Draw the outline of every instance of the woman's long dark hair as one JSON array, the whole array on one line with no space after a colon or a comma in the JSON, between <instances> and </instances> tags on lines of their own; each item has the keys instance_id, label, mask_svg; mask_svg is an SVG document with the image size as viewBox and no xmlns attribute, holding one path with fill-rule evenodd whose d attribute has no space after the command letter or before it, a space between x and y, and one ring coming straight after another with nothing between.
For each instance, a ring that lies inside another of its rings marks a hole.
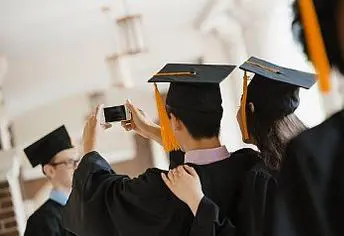
<instances>
[{"instance_id":1,"label":"woman's long dark hair","mask_svg":"<svg viewBox=\"0 0 344 236\"><path fill-rule=\"evenodd\" d=\"M278 119L273 118L268 115L263 115L254 113L250 111L249 106L247 106L247 121L248 129L250 134L253 138L256 144L260 151L262 158L267 166L272 169L279 169L285 151L286 145L290 139L291 139L307 128L297 116L293 113Z\"/></svg>"}]
</instances>

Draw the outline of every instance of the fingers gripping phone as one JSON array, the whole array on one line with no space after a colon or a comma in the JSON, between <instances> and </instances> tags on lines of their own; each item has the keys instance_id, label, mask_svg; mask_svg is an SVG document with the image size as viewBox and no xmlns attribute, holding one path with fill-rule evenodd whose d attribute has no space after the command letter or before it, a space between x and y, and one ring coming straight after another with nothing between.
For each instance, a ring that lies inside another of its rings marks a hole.
<instances>
[{"instance_id":1,"label":"fingers gripping phone","mask_svg":"<svg viewBox=\"0 0 344 236\"><path fill-rule=\"evenodd\" d=\"M131 120L131 113L129 109L128 109L126 105L122 105L118 106L108 107L104 108L104 112L105 122L109 123L111 122L115 122L126 121Z\"/></svg>"}]
</instances>

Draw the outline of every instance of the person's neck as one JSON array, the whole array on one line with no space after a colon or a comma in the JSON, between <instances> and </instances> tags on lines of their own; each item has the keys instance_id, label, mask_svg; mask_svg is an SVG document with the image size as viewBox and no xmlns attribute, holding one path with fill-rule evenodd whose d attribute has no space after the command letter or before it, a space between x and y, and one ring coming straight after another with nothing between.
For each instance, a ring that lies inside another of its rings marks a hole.
<instances>
[{"instance_id":1,"label":"person's neck","mask_svg":"<svg viewBox=\"0 0 344 236\"><path fill-rule=\"evenodd\" d=\"M220 141L218 137L214 137L212 138L208 138L200 139L196 140L192 138L189 138L187 142L185 142L186 144L183 148L185 152L196 150L209 149L211 149L221 147L221 145Z\"/></svg>"},{"instance_id":2,"label":"person's neck","mask_svg":"<svg viewBox=\"0 0 344 236\"><path fill-rule=\"evenodd\" d=\"M72 189L67 187L62 186L58 184L54 184L53 182L53 190L60 192L62 192L67 196L69 196L71 192Z\"/></svg>"}]
</instances>

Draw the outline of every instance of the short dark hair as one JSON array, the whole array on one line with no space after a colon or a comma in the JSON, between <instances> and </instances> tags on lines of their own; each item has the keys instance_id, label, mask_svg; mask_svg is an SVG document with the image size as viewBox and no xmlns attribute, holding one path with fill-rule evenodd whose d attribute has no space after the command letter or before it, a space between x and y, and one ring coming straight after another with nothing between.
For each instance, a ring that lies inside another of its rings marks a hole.
<instances>
[{"instance_id":1,"label":"short dark hair","mask_svg":"<svg viewBox=\"0 0 344 236\"><path fill-rule=\"evenodd\" d=\"M204 138L209 138L218 137L220 132L220 128L223 112L222 108L219 112L207 113L196 112L173 108L169 106L165 106L170 117L171 112L177 119L181 120L193 138L197 140Z\"/></svg>"},{"instance_id":2,"label":"short dark hair","mask_svg":"<svg viewBox=\"0 0 344 236\"><path fill-rule=\"evenodd\" d=\"M247 119L247 124L249 132L253 137L256 142L256 144L260 151L262 158L267 166L272 169L279 169L282 160L284 155L286 146L289 141L300 133L306 129L306 127L298 117L293 113L286 116L279 118L275 118L268 115L270 114L258 114L251 111L248 105L246 109Z\"/></svg>"},{"instance_id":3,"label":"short dark hair","mask_svg":"<svg viewBox=\"0 0 344 236\"><path fill-rule=\"evenodd\" d=\"M344 74L344 58L342 58L338 33L338 22L336 18L338 14L336 12L338 8L340 0L313 0L318 17L319 23L321 30L330 64L335 67L339 69ZM301 19L299 3L299 0L295 0L294 5L293 3L294 19L292 25L294 35L301 43L303 47L304 53L309 57L306 40L305 39L304 28Z\"/></svg>"}]
</instances>

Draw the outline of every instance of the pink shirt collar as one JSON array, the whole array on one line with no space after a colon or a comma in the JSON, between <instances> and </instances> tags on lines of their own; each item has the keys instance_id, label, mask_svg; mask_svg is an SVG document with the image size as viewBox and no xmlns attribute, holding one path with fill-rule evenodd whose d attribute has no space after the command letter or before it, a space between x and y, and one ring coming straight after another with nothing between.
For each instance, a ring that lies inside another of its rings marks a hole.
<instances>
[{"instance_id":1,"label":"pink shirt collar","mask_svg":"<svg viewBox=\"0 0 344 236\"><path fill-rule=\"evenodd\" d=\"M190 163L200 165L204 165L209 164L223 160L229 157L231 155L230 154L225 146L221 146L221 147L210 149L195 150L189 151L185 153L185 163Z\"/></svg>"}]
</instances>

